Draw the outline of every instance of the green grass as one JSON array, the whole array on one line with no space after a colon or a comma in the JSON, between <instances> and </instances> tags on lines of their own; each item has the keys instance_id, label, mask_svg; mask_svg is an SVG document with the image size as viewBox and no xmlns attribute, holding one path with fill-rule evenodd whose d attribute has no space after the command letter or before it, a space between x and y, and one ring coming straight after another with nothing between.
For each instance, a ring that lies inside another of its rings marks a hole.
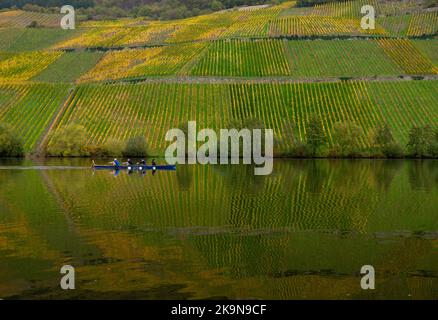
<instances>
[{"instance_id":1,"label":"green grass","mask_svg":"<svg viewBox=\"0 0 438 320\"><path fill-rule=\"evenodd\" d=\"M4 49L12 52L16 52L31 51L38 50L47 49L51 47L57 43L70 38L76 35L82 31L75 30L64 30L60 28L26 28L20 34L10 41L10 45ZM18 31L12 31L15 32L20 32Z\"/></svg>"},{"instance_id":2,"label":"green grass","mask_svg":"<svg viewBox=\"0 0 438 320\"><path fill-rule=\"evenodd\" d=\"M332 131L333 125L339 121L353 121L363 128L365 134L361 138L361 145L365 148L371 145L371 134L377 124L388 122L399 142L405 145L410 126L425 124L438 125L437 113L438 90L437 81L413 81L409 82L363 82L263 84L184 84L155 83L100 85L84 85L77 87L59 124L80 123L86 127L90 135L90 142L101 143L110 137L125 140L132 136L142 135L146 137L152 152L156 154L163 154L168 144L165 140L167 130L178 127L190 120L196 120L200 128L210 127L214 129L223 128L233 119L257 118L264 122L265 126L274 129L280 150L288 150L291 146L291 127L297 138L305 139L305 126L311 114L316 113L321 117L329 141L333 145Z\"/></svg>"},{"instance_id":3,"label":"green grass","mask_svg":"<svg viewBox=\"0 0 438 320\"><path fill-rule=\"evenodd\" d=\"M38 141L43 133L47 128L50 122L61 103L65 99L68 89L68 85L31 84L23 85L0 85L0 96L10 97L5 99L0 99L0 122L8 124L12 127L23 141L26 153L34 150Z\"/></svg>"},{"instance_id":4,"label":"green grass","mask_svg":"<svg viewBox=\"0 0 438 320\"><path fill-rule=\"evenodd\" d=\"M96 65L103 55L101 52L69 52L66 53L53 63L47 67L44 71L37 75L33 80L37 81L58 83L59 82L73 82Z\"/></svg>"}]
</instances>

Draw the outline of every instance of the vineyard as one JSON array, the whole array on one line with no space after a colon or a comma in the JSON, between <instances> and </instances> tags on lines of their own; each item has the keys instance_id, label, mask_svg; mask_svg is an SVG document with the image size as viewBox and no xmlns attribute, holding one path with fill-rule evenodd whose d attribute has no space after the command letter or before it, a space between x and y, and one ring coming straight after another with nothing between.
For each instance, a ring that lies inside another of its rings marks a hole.
<instances>
[{"instance_id":1,"label":"vineyard","mask_svg":"<svg viewBox=\"0 0 438 320\"><path fill-rule=\"evenodd\" d=\"M32 152L35 148L37 143L48 126L67 94L68 89L68 85L27 84L19 85L9 85L0 85L0 121L13 126L16 131L20 133L20 137L24 143L24 147L27 152Z\"/></svg>"},{"instance_id":2,"label":"vineyard","mask_svg":"<svg viewBox=\"0 0 438 320\"><path fill-rule=\"evenodd\" d=\"M359 139L364 150L371 145L371 134L377 124L388 122L399 142L405 145L410 126L426 124L437 125L438 99L438 10L424 10L413 0L398 2L355 0L322 4L300 9L293 1L275 5L236 8L178 20L154 21L143 17L104 21L78 22L76 31L66 31L55 27L60 17L16 10L0 12L0 120L11 124L23 137L28 153L38 148L42 134L49 130L47 137L66 124L77 123L86 127L90 144L102 144L110 138L126 141L130 136L145 135L153 153L161 154L165 148L164 134L169 128L182 126L187 120L196 120L202 126L220 128L237 119L257 118L275 131L278 151L287 151L292 147L293 139L306 139L305 125L312 113L320 115L331 145L335 144L333 133L334 123L341 121L352 121L361 126L365 134ZM360 11L364 4L374 5L378 16L375 30L363 30L360 25L362 15ZM39 28L23 28L33 21L39 24Z\"/></svg>"},{"instance_id":3,"label":"vineyard","mask_svg":"<svg viewBox=\"0 0 438 320\"><path fill-rule=\"evenodd\" d=\"M378 25L377 25L375 30L365 30L361 28L359 19L355 19L312 16L293 16L289 17L281 17L272 21L269 26L269 35L272 36L305 37L320 36L318 37L347 36L376 35L386 35L386 31Z\"/></svg>"},{"instance_id":4,"label":"vineyard","mask_svg":"<svg viewBox=\"0 0 438 320\"><path fill-rule=\"evenodd\" d=\"M274 40L251 41L241 40L226 40L214 42L209 48L207 52L193 70L191 74L203 76L209 75L226 76L264 76L287 75L290 73L288 62L286 58L284 45L282 41Z\"/></svg>"},{"instance_id":5,"label":"vineyard","mask_svg":"<svg viewBox=\"0 0 438 320\"><path fill-rule=\"evenodd\" d=\"M332 2L321 4L316 4L312 12L312 15L317 16L340 17L350 18L354 18L361 17L361 10L362 6L369 5L375 8L379 11L379 4L377 0L358 0L354 1Z\"/></svg>"},{"instance_id":6,"label":"vineyard","mask_svg":"<svg viewBox=\"0 0 438 320\"><path fill-rule=\"evenodd\" d=\"M354 41L344 40L322 41L300 41L288 41L287 44L290 56L292 74L297 77L337 77L387 75L393 75L402 74L403 70L385 54L376 41L372 40L360 40Z\"/></svg>"},{"instance_id":7,"label":"vineyard","mask_svg":"<svg viewBox=\"0 0 438 320\"><path fill-rule=\"evenodd\" d=\"M81 82L121 79L149 76L168 75L175 74L199 52L205 45L205 43L198 43L186 44L178 46L157 47L144 49L129 49L121 51L115 51L108 54L91 70L80 79Z\"/></svg>"},{"instance_id":8,"label":"vineyard","mask_svg":"<svg viewBox=\"0 0 438 320\"><path fill-rule=\"evenodd\" d=\"M196 120L200 127L224 128L234 119L257 118L264 122L266 127L274 129L281 150L286 150L291 147L292 139L288 136L292 128L298 138L305 139L305 124L312 113L319 114L324 121L324 129L332 144L332 130L334 123L347 120L353 121L362 127L366 133L371 133L377 124L387 121L400 141L405 143L410 125L420 125L425 124L438 125L438 118L433 116L437 111L438 87L436 81L425 81L421 82L393 82L371 83L362 82L340 83L323 83L307 84L303 83L241 84L168 84L164 83L144 84L80 85L69 98L68 105L57 127L70 123L79 123L86 127L90 136L90 143L102 143L111 137L125 140L131 136L145 135L152 151L158 154L163 153L167 145L164 138L165 134L170 128L179 127L189 120ZM362 136L362 147L368 147L371 143L369 134ZM412 97L421 96L421 105Z\"/></svg>"},{"instance_id":9,"label":"vineyard","mask_svg":"<svg viewBox=\"0 0 438 320\"><path fill-rule=\"evenodd\" d=\"M16 10L12 11L0 12L0 27L21 28L29 26L33 22L37 22L38 26L53 27L58 27L61 19L61 15L55 14L49 14L32 12Z\"/></svg>"},{"instance_id":10,"label":"vineyard","mask_svg":"<svg viewBox=\"0 0 438 320\"><path fill-rule=\"evenodd\" d=\"M431 34L436 34L438 31L438 11L433 13L417 14L413 15L410 21L407 33L408 36L421 36Z\"/></svg>"},{"instance_id":11,"label":"vineyard","mask_svg":"<svg viewBox=\"0 0 438 320\"><path fill-rule=\"evenodd\" d=\"M34 81L56 83L71 83L76 81L96 65L103 55L101 52L66 52L59 58L40 73L31 79Z\"/></svg>"},{"instance_id":12,"label":"vineyard","mask_svg":"<svg viewBox=\"0 0 438 320\"><path fill-rule=\"evenodd\" d=\"M20 81L28 80L46 68L63 54L60 52L33 52L27 53L12 55L0 61L0 83L11 80Z\"/></svg>"},{"instance_id":13,"label":"vineyard","mask_svg":"<svg viewBox=\"0 0 438 320\"><path fill-rule=\"evenodd\" d=\"M409 40L400 39L398 40L393 40L383 39L378 42L388 55L408 74L428 74L432 73L438 74L438 68L434 66L432 62L415 47L413 43Z\"/></svg>"}]
</instances>

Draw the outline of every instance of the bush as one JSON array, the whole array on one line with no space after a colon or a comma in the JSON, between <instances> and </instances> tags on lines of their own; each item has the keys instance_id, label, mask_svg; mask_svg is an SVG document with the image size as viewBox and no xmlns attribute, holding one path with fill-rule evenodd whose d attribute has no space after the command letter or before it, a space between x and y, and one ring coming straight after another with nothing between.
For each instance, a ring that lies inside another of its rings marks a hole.
<instances>
[{"instance_id":1,"label":"bush","mask_svg":"<svg viewBox=\"0 0 438 320\"><path fill-rule=\"evenodd\" d=\"M0 157L20 157L24 155L23 143L22 143L21 139L17 137L17 136L9 126L4 125L0 125Z\"/></svg>"},{"instance_id":2,"label":"bush","mask_svg":"<svg viewBox=\"0 0 438 320\"><path fill-rule=\"evenodd\" d=\"M316 156L321 148L326 144L326 136L324 132L322 122L320 118L316 115L312 115L309 121L306 126L306 130L307 136L306 144L311 156Z\"/></svg>"},{"instance_id":3,"label":"bush","mask_svg":"<svg viewBox=\"0 0 438 320\"><path fill-rule=\"evenodd\" d=\"M391 142L383 146L382 151L385 156L389 158L401 158L404 156L404 152L403 148L399 144L395 142Z\"/></svg>"},{"instance_id":4,"label":"bush","mask_svg":"<svg viewBox=\"0 0 438 320\"><path fill-rule=\"evenodd\" d=\"M437 158L438 158L438 142L435 142L431 144L429 148L429 152L432 157Z\"/></svg>"},{"instance_id":5,"label":"bush","mask_svg":"<svg viewBox=\"0 0 438 320\"><path fill-rule=\"evenodd\" d=\"M38 26L38 22L37 21L33 21L28 25L26 26L29 28L37 28Z\"/></svg>"},{"instance_id":6,"label":"bush","mask_svg":"<svg viewBox=\"0 0 438 320\"><path fill-rule=\"evenodd\" d=\"M86 156L90 155L87 149L86 144L88 139L86 130L83 126L75 124L71 124L66 126L62 127L55 131L55 132L47 147L47 153L52 156Z\"/></svg>"},{"instance_id":7,"label":"bush","mask_svg":"<svg viewBox=\"0 0 438 320\"><path fill-rule=\"evenodd\" d=\"M138 137L133 137L128 140L123 151L123 156L136 157L146 157L148 153L147 148L147 144L146 139L142 136L136 136Z\"/></svg>"},{"instance_id":8,"label":"bush","mask_svg":"<svg viewBox=\"0 0 438 320\"><path fill-rule=\"evenodd\" d=\"M300 141L296 141L293 145L291 150L290 152L290 156L302 158L307 157L308 153L309 153L308 150L307 146L304 142Z\"/></svg>"},{"instance_id":9,"label":"bush","mask_svg":"<svg viewBox=\"0 0 438 320\"><path fill-rule=\"evenodd\" d=\"M337 151L339 155L343 156L347 156L357 154L360 144L360 139L363 133L363 131L361 127L352 122L347 121L345 122L338 122L334 124L333 138L336 143L337 147Z\"/></svg>"},{"instance_id":10,"label":"bush","mask_svg":"<svg viewBox=\"0 0 438 320\"><path fill-rule=\"evenodd\" d=\"M422 127L414 127L410 129L409 136L409 141L407 145L409 151L412 156L419 157L423 157L427 156L430 148L431 144L435 142L435 134L432 129L429 125Z\"/></svg>"},{"instance_id":11,"label":"bush","mask_svg":"<svg viewBox=\"0 0 438 320\"><path fill-rule=\"evenodd\" d=\"M114 138L108 138L103 147L103 149L104 155L109 156L119 156L123 155L124 147L123 143L119 140Z\"/></svg>"}]
</instances>

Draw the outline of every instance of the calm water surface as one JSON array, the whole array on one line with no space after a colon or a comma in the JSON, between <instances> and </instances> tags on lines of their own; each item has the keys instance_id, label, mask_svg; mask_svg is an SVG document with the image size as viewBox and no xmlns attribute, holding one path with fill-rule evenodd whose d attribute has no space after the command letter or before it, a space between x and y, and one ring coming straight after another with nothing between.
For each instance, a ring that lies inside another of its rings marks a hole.
<instances>
[{"instance_id":1,"label":"calm water surface","mask_svg":"<svg viewBox=\"0 0 438 320\"><path fill-rule=\"evenodd\" d=\"M0 299L102 298L181 299L217 298L304 299L317 298L340 299L422 298L438 300L438 161L304 160L276 160L272 176L254 176L251 166L179 166L176 172L158 172L154 175L122 172L92 171L85 160L51 160L44 163L27 161L1 161L0 175ZM76 290L62 291L59 286L61 265L72 264L76 269ZM374 265L376 272L376 291L365 291L360 288L360 267L369 264Z\"/></svg>"}]
</instances>

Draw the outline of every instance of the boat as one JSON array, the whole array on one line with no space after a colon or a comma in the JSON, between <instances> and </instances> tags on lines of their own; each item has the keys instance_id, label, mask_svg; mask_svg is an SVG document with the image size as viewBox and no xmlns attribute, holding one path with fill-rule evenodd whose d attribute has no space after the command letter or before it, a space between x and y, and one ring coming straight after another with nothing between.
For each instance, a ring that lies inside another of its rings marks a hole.
<instances>
[{"instance_id":1,"label":"boat","mask_svg":"<svg viewBox=\"0 0 438 320\"><path fill-rule=\"evenodd\" d=\"M98 170L102 170L106 169L113 170L118 170L143 171L150 170L154 171L159 170L172 171L176 170L176 165L138 165L140 164L132 165L122 165L115 167L117 166L111 165L97 165L93 164L92 168Z\"/></svg>"}]
</instances>

